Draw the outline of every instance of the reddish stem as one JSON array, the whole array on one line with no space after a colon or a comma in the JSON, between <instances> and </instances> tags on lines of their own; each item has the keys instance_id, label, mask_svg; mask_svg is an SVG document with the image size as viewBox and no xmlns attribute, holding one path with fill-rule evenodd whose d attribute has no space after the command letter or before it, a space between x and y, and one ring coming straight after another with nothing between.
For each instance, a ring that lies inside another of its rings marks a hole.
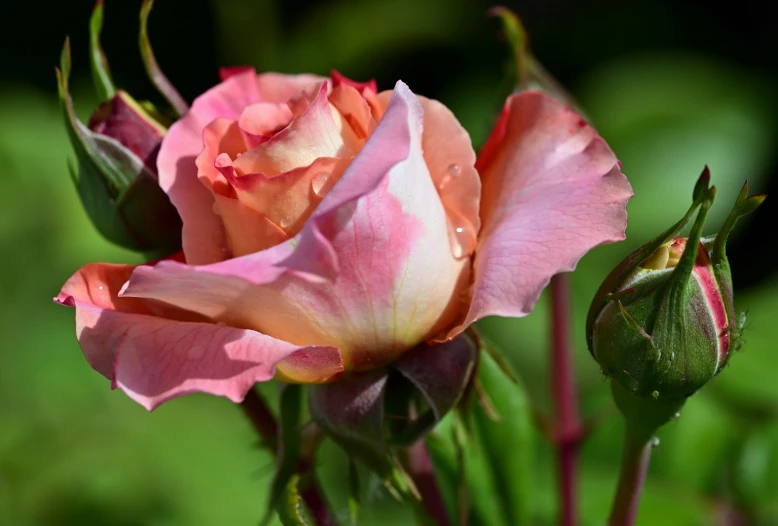
<instances>
[{"instance_id":1,"label":"reddish stem","mask_svg":"<svg viewBox=\"0 0 778 526\"><path fill-rule=\"evenodd\" d=\"M577 506L576 497L577 455L582 435L573 370L570 330L571 325L570 308L569 280L566 274L557 274L551 280L550 290L551 296L551 337L552 345L550 357L552 396L555 411L554 440L557 452L559 471L559 492L562 526L574 526L578 523L576 518Z\"/></svg>"},{"instance_id":2,"label":"reddish stem","mask_svg":"<svg viewBox=\"0 0 778 526\"><path fill-rule=\"evenodd\" d=\"M244 413L273 455L277 455L277 446L278 426L275 418L263 399L256 390L252 388L247 393L243 401L240 405ZM298 473L309 476L303 478L308 480L300 486L300 494L316 520L319 526L332 526L336 524L331 516L321 490L318 480L313 472L308 473L312 467L311 461L301 461L298 465Z\"/></svg>"},{"instance_id":3,"label":"reddish stem","mask_svg":"<svg viewBox=\"0 0 778 526\"><path fill-rule=\"evenodd\" d=\"M440 493L435 476L432 462L428 452L423 438L405 450L405 462L407 471L413 481L421 496L421 503L425 510L434 520L438 526L449 526L449 520L443 499Z\"/></svg>"}]
</instances>

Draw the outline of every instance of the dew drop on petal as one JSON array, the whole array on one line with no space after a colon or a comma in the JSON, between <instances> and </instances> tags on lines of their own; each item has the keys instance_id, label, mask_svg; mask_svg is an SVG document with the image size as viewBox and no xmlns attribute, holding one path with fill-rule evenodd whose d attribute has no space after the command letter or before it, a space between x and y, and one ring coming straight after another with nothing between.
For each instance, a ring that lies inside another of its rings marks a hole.
<instances>
[{"instance_id":1,"label":"dew drop on petal","mask_svg":"<svg viewBox=\"0 0 778 526\"><path fill-rule=\"evenodd\" d=\"M311 187L313 191L317 196L322 197L331 189L332 185L330 174L326 172L322 171L315 174L311 181Z\"/></svg>"},{"instance_id":2,"label":"dew drop on petal","mask_svg":"<svg viewBox=\"0 0 778 526\"><path fill-rule=\"evenodd\" d=\"M290 216L286 216L280 220L280 225L278 225L282 228L288 228L292 223L292 219Z\"/></svg>"},{"instance_id":3,"label":"dew drop on petal","mask_svg":"<svg viewBox=\"0 0 778 526\"><path fill-rule=\"evenodd\" d=\"M447 167L446 171L446 175L442 178L438 187L439 190L442 191L451 184L455 182L459 176L461 169L460 165L456 163L452 163Z\"/></svg>"},{"instance_id":4,"label":"dew drop on petal","mask_svg":"<svg viewBox=\"0 0 778 526\"><path fill-rule=\"evenodd\" d=\"M227 326L225 322L220 321L215 324L219 327L225 327Z\"/></svg>"},{"instance_id":5,"label":"dew drop on petal","mask_svg":"<svg viewBox=\"0 0 778 526\"><path fill-rule=\"evenodd\" d=\"M204 354L206 350L204 346L198 345L194 345L190 347L187 353L187 357L192 360L199 360Z\"/></svg>"},{"instance_id":6,"label":"dew drop on petal","mask_svg":"<svg viewBox=\"0 0 778 526\"><path fill-rule=\"evenodd\" d=\"M449 234L452 251L453 256L458 259L466 257L472 254L475 250L477 243L477 233L469 221L456 212L448 211L449 219Z\"/></svg>"}]
</instances>

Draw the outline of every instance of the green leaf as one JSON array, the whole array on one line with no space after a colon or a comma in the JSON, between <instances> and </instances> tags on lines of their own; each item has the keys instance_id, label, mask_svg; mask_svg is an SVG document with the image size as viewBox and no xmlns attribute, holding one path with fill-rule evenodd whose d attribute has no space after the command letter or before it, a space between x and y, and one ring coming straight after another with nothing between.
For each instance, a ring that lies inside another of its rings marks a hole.
<instances>
[{"instance_id":1,"label":"green leaf","mask_svg":"<svg viewBox=\"0 0 778 526\"><path fill-rule=\"evenodd\" d=\"M111 76L108 62L100 42L100 37L103 21L103 0L97 0L90 19L90 47L91 71L93 79L93 83L98 95L100 101L110 100L116 93L116 89Z\"/></svg>"},{"instance_id":2,"label":"green leaf","mask_svg":"<svg viewBox=\"0 0 778 526\"><path fill-rule=\"evenodd\" d=\"M298 489L299 475L293 475L284 487L280 501L276 507L279 518L284 526L316 526L316 522L299 493Z\"/></svg>"},{"instance_id":3,"label":"green leaf","mask_svg":"<svg viewBox=\"0 0 778 526\"><path fill-rule=\"evenodd\" d=\"M182 116L188 109L188 105L184 99L162 71L154 55L148 35L147 25L150 12L153 6L154 0L144 0L141 8L140 17L140 30L139 41L141 54L144 65L151 81L158 90L169 103L178 116Z\"/></svg>"},{"instance_id":4,"label":"green leaf","mask_svg":"<svg viewBox=\"0 0 778 526\"><path fill-rule=\"evenodd\" d=\"M487 460L487 474L491 479L496 490L504 523L513 526L529 524L532 513L532 483L533 435L530 404L521 383L517 383L503 373L500 367L488 353L482 353L479 374L479 380L501 418L499 422L494 422L478 404L472 404L472 415L474 423L474 432Z\"/></svg>"},{"instance_id":5,"label":"green leaf","mask_svg":"<svg viewBox=\"0 0 778 526\"><path fill-rule=\"evenodd\" d=\"M348 502L350 521L352 526L356 526L358 522L359 511L361 499L360 498L360 490L359 475L357 466L353 459L349 459L348 486Z\"/></svg>"}]
</instances>

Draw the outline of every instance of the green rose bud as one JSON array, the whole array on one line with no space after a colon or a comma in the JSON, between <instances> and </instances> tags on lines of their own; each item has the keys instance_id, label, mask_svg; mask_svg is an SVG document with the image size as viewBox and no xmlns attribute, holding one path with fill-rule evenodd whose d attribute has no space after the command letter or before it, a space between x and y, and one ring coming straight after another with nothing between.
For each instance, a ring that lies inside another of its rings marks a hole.
<instances>
[{"instance_id":1,"label":"green rose bud","mask_svg":"<svg viewBox=\"0 0 778 526\"><path fill-rule=\"evenodd\" d=\"M701 238L705 219L715 197L715 187L709 187L709 171L706 167L695 187L692 206L683 218L669 229L633 252L611 272L595 295L587 319L587 342L591 353L601 366L603 373L637 396L679 400L693 394L721 370L728 360L732 351L738 349L743 320L735 316L730 268L725 251L727 237L738 218L754 211L766 196L747 196L747 183L743 187L730 214L718 234L712 238ZM677 237L698 207L699 211L688 238Z\"/></svg>"},{"instance_id":2,"label":"green rose bud","mask_svg":"<svg viewBox=\"0 0 778 526\"><path fill-rule=\"evenodd\" d=\"M153 107L136 102L127 92L115 88L99 39L103 16L103 2L98 0L90 21L90 52L93 81L99 97L103 101L91 118L88 127L83 125L75 115L69 89L69 77L71 64L69 42L65 43L57 73L59 93L69 137L75 153L76 162L70 165L71 174L85 210L99 232L110 241L129 249L143 252L152 257L164 256L180 250L182 224L178 213L157 181L156 159L162 139L167 131L163 122L168 122ZM142 23L141 48L146 56L151 53L145 36L145 19L148 15L145 2Z\"/></svg>"}]
</instances>

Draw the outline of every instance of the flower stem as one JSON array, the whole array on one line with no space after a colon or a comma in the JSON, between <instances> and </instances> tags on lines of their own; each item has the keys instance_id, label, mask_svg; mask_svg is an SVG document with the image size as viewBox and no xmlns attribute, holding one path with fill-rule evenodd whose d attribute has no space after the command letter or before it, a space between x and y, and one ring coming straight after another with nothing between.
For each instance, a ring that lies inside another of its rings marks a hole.
<instances>
[{"instance_id":1,"label":"flower stem","mask_svg":"<svg viewBox=\"0 0 778 526\"><path fill-rule=\"evenodd\" d=\"M277 438L278 434L278 426L274 416L258 392L253 387L247 393L243 401L240 405L244 413L265 444L275 457L278 452ZM325 500L322 494L319 482L314 473L310 471L313 464L308 460L303 460L298 464L297 471L302 475L306 475L307 482L300 489L300 494L316 520L319 526L333 526L335 523L329 511Z\"/></svg>"},{"instance_id":2,"label":"flower stem","mask_svg":"<svg viewBox=\"0 0 778 526\"><path fill-rule=\"evenodd\" d=\"M428 515L434 519L436 526L449 526L449 520L445 505L436 481L432 462L428 452L423 438L405 450L405 467L421 496L421 503Z\"/></svg>"},{"instance_id":3,"label":"flower stem","mask_svg":"<svg viewBox=\"0 0 778 526\"><path fill-rule=\"evenodd\" d=\"M551 345L550 361L552 394L555 410L555 422L552 427L559 468L559 495L562 526L575 526L577 522L577 505L576 488L578 448L582 439L582 432L577 402L577 397L573 373L572 352L570 341L570 329L571 325L570 308L569 280L566 274L557 274L551 280Z\"/></svg>"},{"instance_id":4,"label":"flower stem","mask_svg":"<svg viewBox=\"0 0 778 526\"><path fill-rule=\"evenodd\" d=\"M637 436L633 433L628 424L627 428L618 487L609 521L609 526L632 526L635 522L642 490L648 469L651 454L653 437Z\"/></svg>"}]
</instances>

